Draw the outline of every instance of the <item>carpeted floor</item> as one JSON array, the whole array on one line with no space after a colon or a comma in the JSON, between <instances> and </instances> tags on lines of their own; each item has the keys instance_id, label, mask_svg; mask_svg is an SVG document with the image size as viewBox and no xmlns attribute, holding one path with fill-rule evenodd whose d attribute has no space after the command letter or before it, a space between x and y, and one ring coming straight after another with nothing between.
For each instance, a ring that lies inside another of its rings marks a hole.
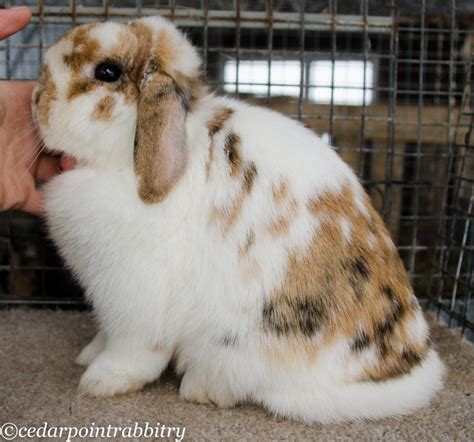
<instances>
[{"instance_id":1,"label":"carpeted floor","mask_svg":"<svg viewBox=\"0 0 474 442\"><path fill-rule=\"evenodd\" d=\"M61 426L122 425L135 422L186 427L185 440L349 440L474 440L474 371L474 347L440 325L433 325L433 339L449 370L444 391L427 407L408 417L369 422L326 425L307 425L273 418L257 407L245 406L226 410L182 401L178 396L178 381L170 374L166 374L163 380L147 387L142 392L128 396L106 399L98 399L76 396L76 388L83 369L73 363L73 358L94 334L94 325L89 313L37 310L0 310L0 428L3 422L12 422L18 425L39 425L44 423Z\"/></svg>"}]
</instances>

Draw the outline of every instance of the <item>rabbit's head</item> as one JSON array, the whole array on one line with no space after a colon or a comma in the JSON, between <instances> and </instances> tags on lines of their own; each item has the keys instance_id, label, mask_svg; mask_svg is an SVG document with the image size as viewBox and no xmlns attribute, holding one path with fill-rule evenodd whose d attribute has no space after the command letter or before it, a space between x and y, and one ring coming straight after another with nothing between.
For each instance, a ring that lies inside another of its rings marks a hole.
<instances>
[{"instance_id":1,"label":"rabbit's head","mask_svg":"<svg viewBox=\"0 0 474 442\"><path fill-rule=\"evenodd\" d=\"M139 181L139 196L148 203L161 201L184 172L187 157L185 127L186 114L201 93L199 72L200 60L194 48L171 23L160 17L150 17L123 24L111 22L79 26L68 32L46 52L42 74L33 95L33 110L45 143L49 149L66 153L85 165L96 168L119 169L133 165Z\"/></svg>"}]
</instances>

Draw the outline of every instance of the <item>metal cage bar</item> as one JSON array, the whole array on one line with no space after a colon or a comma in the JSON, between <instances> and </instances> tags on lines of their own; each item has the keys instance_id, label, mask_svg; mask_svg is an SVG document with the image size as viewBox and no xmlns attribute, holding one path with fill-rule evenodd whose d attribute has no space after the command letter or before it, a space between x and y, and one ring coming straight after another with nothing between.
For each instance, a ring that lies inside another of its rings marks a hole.
<instances>
[{"instance_id":1,"label":"metal cage bar","mask_svg":"<svg viewBox=\"0 0 474 442\"><path fill-rule=\"evenodd\" d=\"M332 143L343 158L357 171L377 210L383 215L412 278L417 296L464 333L471 334L474 320L471 305L473 276L472 187L474 182L472 89L473 43L472 20L474 16L474 4L465 0L450 0L442 5L432 0L417 0L410 3L398 0L359 0L351 2L331 0L124 0L27 0L20 3L30 5L34 15L31 25L22 32L0 43L0 78L24 80L37 78L44 53L56 38L71 27L99 20L127 20L146 15L160 14L173 20L200 49L208 83L219 92L233 94L258 105L267 106L297 119ZM11 212L0 215L0 305L24 304L74 306L82 305L81 291L73 282L46 237L40 222L24 214ZM17 0L0 1L3 7L17 6Z\"/></svg>"}]
</instances>

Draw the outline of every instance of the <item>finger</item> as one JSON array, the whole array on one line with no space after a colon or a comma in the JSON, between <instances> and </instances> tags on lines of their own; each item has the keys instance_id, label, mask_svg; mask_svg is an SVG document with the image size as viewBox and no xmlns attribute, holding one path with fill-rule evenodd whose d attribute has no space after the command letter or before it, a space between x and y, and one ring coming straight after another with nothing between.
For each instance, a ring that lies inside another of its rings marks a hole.
<instances>
[{"instance_id":1,"label":"finger","mask_svg":"<svg viewBox=\"0 0 474 442\"><path fill-rule=\"evenodd\" d=\"M28 195L28 199L26 201L20 209L24 211L41 217L44 213L43 206L43 192L35 189Z\"/></svg>"},{"instance_id":2,"label":"finger","mask_svg":"<svg viewBox=\"0 0 474 442\"><path fill-rule=\"evenodd\" d=\"M61 167L63 171L67 171L71 170L75 167L76 163L76 160L73 158L65 154L63 154L60 161L61 163Z\"/></svg>"},{"instance_id":3,"label":"finger","mask_svg":"<svg viewBox=\"0 0 474 442\"><path fill-rule=\"evenodd\" d=\"M10 9L0 10L0 41L19 31L25 27L29 22L31 18L31 12L29 8L25 6L14 8Z\"/></svg>"},{"instance_id":4,"label":"finger","mask_svg":"<svg viewBox=\"0 0 474 442\"><path fill-rule=\"evenodd\" d=\"M35 175L35 180L40 182L44 182L48 181L60 173L61 169L60 159L56 157L46 156L48 155L44 155L39 158L37 167Z\"/></svg>"}]
</instances>

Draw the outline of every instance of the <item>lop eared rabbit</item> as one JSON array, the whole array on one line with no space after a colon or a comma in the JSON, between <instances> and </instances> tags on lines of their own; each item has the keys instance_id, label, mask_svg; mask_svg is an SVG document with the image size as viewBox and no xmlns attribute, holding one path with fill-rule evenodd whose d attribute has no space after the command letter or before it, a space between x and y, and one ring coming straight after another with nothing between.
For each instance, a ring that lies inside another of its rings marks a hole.
<instances>
[{"instance_id":1,"label":"lop eared rabbit","mask_svg":"<svg viewBox=\"0 0 474 442\"><path fill-rule=\"evenodd\" d=\"M308 422L322 422L403 414L427 403L442 384L443 365L430 345L428 328L405 271L387 231L353 172L326 143L299 123L269 110L210 94L200 80L198 53L172 24L157 16L120 24L110 22L80 26L70 31L48 50L39 83L33 95L33 110L47 147L77 158L77 169L59 175L47 185L45 206L50 234L95 309L100 332L78 357L78 363L88 366L80 382L80 390L93 395L105 396L135 392L159 376L172 359L181 378L180 396L187 400L227 407L244 402L258 403L274 414Z\"/></svg>"}]
</instances>

